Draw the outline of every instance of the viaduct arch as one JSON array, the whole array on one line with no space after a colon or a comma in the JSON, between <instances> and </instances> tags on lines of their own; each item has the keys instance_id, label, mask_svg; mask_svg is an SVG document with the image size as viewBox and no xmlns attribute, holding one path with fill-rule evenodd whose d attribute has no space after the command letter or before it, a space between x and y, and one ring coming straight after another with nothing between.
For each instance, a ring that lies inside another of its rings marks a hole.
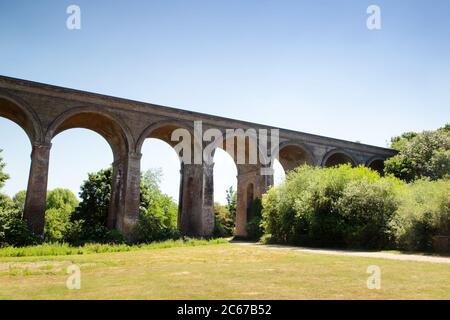
<instances>
[{"instance_id":1,"label":"viaduct arch","mask_svg":"<svg viewBox=\"0 0 450 320\"><path fill-rule=\"evenodd\" d=\"M194 135L194 121L202 121L203 131L212 128L223 134L224 140L215 142L212 148L224 148L237 139L227 133L229 129L265 129L269 131L274 127L167 107L18 79L0 76L0 116L13 121L25 131L32 145L31 162L24 213L24 218L35 234L42 234L44 229L48 168L52 140L57 134L72 128L84 128L98 132L109 144L114 155L112 192L107 224L109 228L120 230L126 237L132 237L134 228L138 220L141 148L146 138L157 138L174 147L176 143L169 138L174 130L183 129ZM396 154L394 150L279 128L279 147L272 147L285 171L289 171L302 164L322 166L332 166L348 162L354 165L365 165L381 172L383 161ZM181 165L180 175L179 228L183 235L209 237L214 228L213 200L213 162L185 163L179 153ZM233 152L238 174L236 232L238 236L246 236L247 214L253 200L261 196L273 183L273 175L263 174L264 170L271 170L271 164L267 164L266 156L259 151L254 162L241 164ZM251 158L248 147L255 141L249 136L245 144L245 159ZM192 147L205 146L205 141L192 141Z\"/></svg>"}]
</instances>

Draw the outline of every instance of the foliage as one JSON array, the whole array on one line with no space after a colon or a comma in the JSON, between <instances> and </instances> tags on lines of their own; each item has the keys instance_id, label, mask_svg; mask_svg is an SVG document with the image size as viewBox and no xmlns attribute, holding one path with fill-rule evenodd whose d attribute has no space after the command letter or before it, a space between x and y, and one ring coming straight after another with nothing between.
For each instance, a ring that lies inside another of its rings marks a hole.
<instances>
[{"instance_id":1,"label":"foliage","mask_svg":"<svg viewBox=\"0 0 450 320\"><path fill-rule=\"evenodd\" d=\"M88 180L82 185L80 195L81 201L79 205L72 216L72 224L66 240L72 243L82 243L88 241L111 242L122 242L123 238L118 231L109 230L106 226L109 204L111 197L112 168L108 168L88 175ZM174 201L168 196L162 193L159 188L159 184L161 179L161 172L157 170L150 170L142 174L140 189L140 206L139 218L135 233L135 240L142 242L156 241L178 237L177 224L178 207Z\"/></svg>"},{"instance_id":2,"label":"foliage","mask_svg":"<svg viewBox=\"0 0 450 320\"><path fill-rule=\"evenodd\" d=\"M23 211L25 206L26 194L26 190L22 190L22 191L17 192L12 199L16 207Z\"/></svg>"},{"instance_id":3,"label":"foliage","mask_svg":"<svg viewBox=\"0 0 450 320\"><path fill-rule=\"evenodd\" d=\"M36 243L38 240L29 229L22 217L23 209L16 205L14 201L7 196L0 193L0 246L11 245L18 246ZM5 182L9 179L9 175L4 172L5 163L3 162L3 158L0 157L0 189L3 187Z\"/></svg>"},{"instance_id":4,"label":"foliage","mask_svg":"<svg viewBox=\"0 0 450 320\"><path fill-rule=\"evenodd\" d=\"M6 164L3 160L4 159L0 156L0 189L3 188L5 181L9 179L9 175L7 174L3 171ZM0 150L0 154L4 150L0 149Z\"/></svg>"},{"instance_id":5,"label":"foliage","mask_svg":"<svg viewBox=\"0 0 450 320\"><path fill-rule=\"evenodd\" d=\"M407 181L411 181L424 177L428 177L434 180L450 177L450 126L448 123L446 126L435 131L426 131L419 133L408 132L391 139L391 147L400 151L397 155L385 161L385 172Z\"/></svg>"},{"instance_id":6,"label":"foliage","mask_svg":"<svg viewBox=\"0 0 450 320\"><path fill-rule=\"evenodd\" d=\"M277 188L271 188L263 198L263 224L266 241L308 245L352 247L361 248L394 248L427 251L436 249L434 243L436 236L450 236L450 180L445 179L436 181L421 179L408 184L392 176L380 177L376 172L364 167L351 168L348 164L334 168L314 168L306 166L301 167L288 174L286 182Z\"/></svg>"},{"instance_id":7,"label":"foliage","mask_svg":"<svg viewBox=\"0 0 450 320\"><path fill-rule=\"evenodd\" d=\"M225 206L218 203L214 203L214 231L213 233L214 237L228 237L233 235L235 231L236 210L237 206L237 195L232 185L226 191L226 200L227 202Z\"/></svg>"},{"instance_id":8,"label":"foliage","mask_svg":"<svg viewBox=\"0 0 450 320\"><path fill-rule=\"evenodd\" d=\"M214 216L215 220L214 229L214 234L213 232L214 237L229 237L233 235L235 226L234 218L228 209L229 205L225 206L218 203L214 203Z\"/></svg>"},{"instance_id":9,"label":"foliage","mask_svg":"<svg viewBox=\"0 0 450 320\"><path fill-rule=\"evenodd\" d=\"M398 242L398 246L403 249L428 251L433 249L433 238L436 236L450 236L450 180L428 181L430 180L419 180L409 185L400 196L400 204L396 221L396 237Z\"/></svg>"},{"instance_id":10,"label":"foliage","mask_svg":"<svg viewBox=\"0 0 450 320\"><path fill-rule=\"evenodd\" d=\"M81 201L71 216L71 225L64 240L73 243L83 243L87 241L94 241L105 242L112 241L110 233L106 225L111 196L112 168L103 169L95 173L88 173L88 179L84 181L81 187L80 197Z\"/></svg>"},{"instance_id":11,"label":"foliage","mask_svg":"<svg viewBox=\"0 0 450 320\"><path fill-rule=\"evenodd\" d=\"M46 243L34 246L20 247L12 247L12 246L0 248L0 257L20 257L43 256L85 255L87 254L102 253L121 252L141 250L156 249L180 247L188 247L208 245L225 244L229 242L225 239L219 238L220 239L206 240L189 239L183 240L168 240L161 242L156 242L148 244L136 244L132 245L124 244L110 244L90 243L80 246L72 246L66 243Z\"/></svg>"},{"instance_id":12,"label":"foliage","mask_svg":"<svg viewBox=\"0 0 450 320\"><path fill-rule=\"evenodd\" d=\"M372 182L364 180L350 181L343 191L342 195L335 204L335 210L342 216L344 229L343 236L345 245L350 247L383 248L389 248L393 242L393 234L392 223L398 204L395 194L394 189L395 182L390 179L382 179Z\"/></svg>"},{"instance_id":13,"label":"foliage","mask_svg":"<svg viewBox=\"0 0 450 320\"><path fill-rule=\"evenodd\" d=\"M178 236L177 224L178 208L177 204L167 195L161 192L159 185L161 178L161 171L149 170L143 174L141 181L140 192L140 213L137 228L137 237L139 241L146 242L157 241L172 238L177 238Z\"/></svg>"},{"instance_id":14,"label":"foliage","mask_svg":"<svg viewBox=\"0 0 450 320\"><path fill-rule=\"evenodd\" d=\"M112 169L113 168L103 169L95 173L88 173L88 179L84 181L81 187L80 197L81 201L75 211L72 217L72 221L82 220L85 225L95 226L100 225L105 226L108 214L108 210L111 197Z\"/></svg>"},{"instance_id":15,"label":"foliage","mask_svg":"<svg viewBox=\"0 0 450 320\"><path fill-rule=\"evenodd\" d=\"M53 242L66 240L66 236L72 228L74 228L71 218L72 214L78 205L78 200L74 194L70 190L58 188L48 192L47 194L45 220L45 237L47 241Z\"/></svg>"},{"instance_id":16,"label":"foliage","mask_svg":"<svg viewBox=\"0 0 450 320\"><path fill-rule=\"evenodd\" d=\"M230 186L228 190L226 190L226 200L227 202L226 207L227 209L230 213L233 218L233 222L234 221L236 217L237 199L237 194L233 187L234 186Z\"/></svg>"},{"instance_id":17,"label":"foliage","mask_svg":"<svg viewBox=\"0 0 450 320\"><path fill-rule=\"evenodd\" d=\"M289 173L284 184L277 188L271 188L263 198L263 226L265 233L270 235L271 241L310 245L360 247L373 248L385 247L390 240L392 230L391 223L398 204L394 195L403 183L397 179L390 177L383 178L376 172L364 167L352 168L349 164L338 167L330 168L316 168L308 166L302 166Z\"/></svg>"},{"instance_id":18,"label":"foliage","mask_svg":"<svg viewBox=\"0 0 450 320\"><path fill-rule=\"evenodd\" d=\"M15 206L13 201L6 195L0 194L0 246L10 245L17 246L21 246L26 245L33 244L39 241L39 240L29 229L25 222L22 218L22 212L19 208Z\"/></svg>"}]
</instances>

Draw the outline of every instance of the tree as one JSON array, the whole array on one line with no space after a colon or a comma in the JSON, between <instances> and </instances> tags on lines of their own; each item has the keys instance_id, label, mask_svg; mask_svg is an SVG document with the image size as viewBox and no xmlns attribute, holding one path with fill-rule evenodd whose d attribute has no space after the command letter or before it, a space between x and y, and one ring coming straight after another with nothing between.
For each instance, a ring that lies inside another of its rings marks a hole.
<instances>
[{"instance_id":1,"label":"tree","mask_svg":"<svg viewBox=\"0 0 450 320\"><path fill-rule=\"evenodd\" d=\"M169 238L174 238L178 236L177 226L178 206L171 197L163 193L160 189L159 185L162 178L162 173L160 169L154 169L144 172L142 175L140 190L140 200L141 198L139 221L137 228L137 240L144 242L157 241Z\"/></svg>"},{"instance_id":2,"label":"tree","mask_svg":"<svg viewBox=\"0 0 450 320\"><path fill-rule=\"evenodd\" d=\"M95 173L88 173L88 179L83 182L79 196L81 201L71 216L71 227L65 236L68 242L79 244L89 241L108 242L117 241L121 240L121 236L117 238L115 233L111 233L106 226L110 200L111 196L112 168L103 169Z\"/></svg>"},{"instance_id":3,"label":"tree","mask_svg":"<svg viewBox=\"0 0 450 320\"><path fill-rule=\"evenodd\" d=\"M234 186L230 186L228 190L226 190L226 199L227 203L226 208L232 216L234 220L236 216L237 200L237 196L236 192L233 187Z\"/></svg>"},{"instance_id":4,"label":"tree","mask_svg":"<svg viewBox=\"0 0 450 320\"><path fill-rule=\"evenodd\" d=\"M72 228L71 217L79 202L75 195L68 189L57 188L47 193L46 209L45 216L45 239L51 241L61 241L65 240L65 236L70 230Z\"/></svg>"},{"instance_id":5,"label":"tree","mask_svg":"<svg viewBox=\"0 0 450 320\"><path fill-rule=\"evenodd\" d=\"M55 188L57 189L52 190L47 193L46 205L46 209L62 209L68 212L71 212L78 206L79 202L75 195L73 194L71 190L67 189L59 188Z\"/></svg>"},{"instance_id":6,"label":"tree","mask_svg":"<svg viewBox=\"0 0 450 320\"><path fill-rule=\"evenodd\" d=\"M215 218L214 231L213 233L215 237L228 237L233 235L235 225L234 218L231 214L227 207L223 205L218 203L214 203L214 216Z\"/></svg>"},{"instance_id":7,"label":"tree","mask_svg":"<svg viewBox=\"0 0 450 320\"><path fill-rule=\"evenodd\" d=\"M407 181L412 181L419 178L426 177L430 178L434 180L444 178L450 176L450 124L447 125L435 131L426 131L419 133L409 132L405 133L400 136L391 139L391 147L400 151L397 155L385 161L385 172Z\"/></svg>"},{"instance_id":8,"label":"tree","mask_svg":"<svg viewBox=\"0 0 450 320\"><path fill-rule=\"evenodd\" d=\"M9 245L20 246L35 243L37 239L28 228L22 217L23 210L15 205L14 201L6 195L0 193L0 246ZM9 175L3 172L5 165L3 158L0 157L0 188L3 188L5 182L9 179Z\"/></svg>"},{"instance_id":9,"label":"tree","mask_svg":"<svg viewBox=\"0 0 450 320\"><path fill-rule=\"evenodd\" d=\"M95 173L88 173L88 179L83 182L79 196L80 196L81 201L72 216L72 220L82 220L86 225L97 226L97 225L106 226L106 224L108 213L109 205L111 198L112 168L103 169Z\"/></svg>"},{"instance_id":10,"label":"tree","mask_svg":"<svg viewBox=\"0 0 450 320\"><path fill-rule=\"evenodd\" d=\"M20 209L23 211L25 206L26 194L26 190L21 190L14 195L13 200L14 204Z\"/></svg>"},{"instance_id":11,"label":"tree","mask_svg":"<svg viewBox=\"0 0 450 320\"><path fill-rule=\"evenodd\" d=\"M3 160L4 159L0 156L0 189L3 188L5 181L9 179L9 175L7 174L3 171L6 164ZM3 152L3 149L0 149L0 153L1 154L2 150Z\"/></svg>"},{"instance_id":12,"label":"tree","mask_svg":"<svg viewBox=\"0 0 450 320\"><path fill-rule=\"evenodd\" d=\"M120 241L121 237L117 232L109 231L106 227L109 205L111 198L112 168L108 168L95 173L91 173L81 187L80 197L81 201L72 215L71 219L74 226L70 235L71 241L81 242L89 240L100 241ZM145 242L165 239L177 236L176 231L178 208L177 204L168 196L161 192L159 188L159 184L161 180L161 170L149 170L141 175L140 194L140 208L138 225L135 234L135 240Z\"/></svg>"}]
</instances>

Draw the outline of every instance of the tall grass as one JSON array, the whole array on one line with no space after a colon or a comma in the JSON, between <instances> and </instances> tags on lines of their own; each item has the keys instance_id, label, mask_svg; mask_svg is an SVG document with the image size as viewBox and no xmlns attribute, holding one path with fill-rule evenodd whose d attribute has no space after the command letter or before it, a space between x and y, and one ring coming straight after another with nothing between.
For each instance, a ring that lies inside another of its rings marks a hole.
<instances>
[{"instance_id":1,"label":"tall grass","mask_svg":"<svg viewBox=\"0 0 450 320\"><path fill-rule=\"evenodd\" d=\"M186 247L221 244L228 243L227 239L219 238L220 239L204 240L191 239L185 240L171 240L138 245L116 244L100 244L96 243L86 244L82 246L71 246L68 244L63 243L63 244L58 243L50 244L48 243L39 245L24 247L8 247L0 248L0 257L15 257L38 256L52 256L79 255L101 253L124 252L129 251L155 249L178 247Z\"/></svg>"}]
</instances>

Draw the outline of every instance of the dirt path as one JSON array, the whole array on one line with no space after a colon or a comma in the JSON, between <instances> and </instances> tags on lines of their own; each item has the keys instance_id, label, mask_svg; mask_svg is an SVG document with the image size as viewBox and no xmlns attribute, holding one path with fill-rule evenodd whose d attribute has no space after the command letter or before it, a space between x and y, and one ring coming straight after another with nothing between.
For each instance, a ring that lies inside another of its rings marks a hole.
<instances>
[{"instance_id":1,"label":"dirt path","mask_svg":"<svg viewBox=\"0 0 450 320\"><path fill-rule=\"evenodd\" d=\"M382 252L372 252L358 251L344 250L322 249L299 247L283 245L269 245L254 243L233 241L232 243L237 245L250 246L278 250L286 250L299 251L309 253L346 256L351 256L373 258L378 258L395 260L408 261L426 262L435 263L445 263L450 264L450 257L445 257L425 255L411 254L392 253Z\"/></svg>"}]
</instances>

